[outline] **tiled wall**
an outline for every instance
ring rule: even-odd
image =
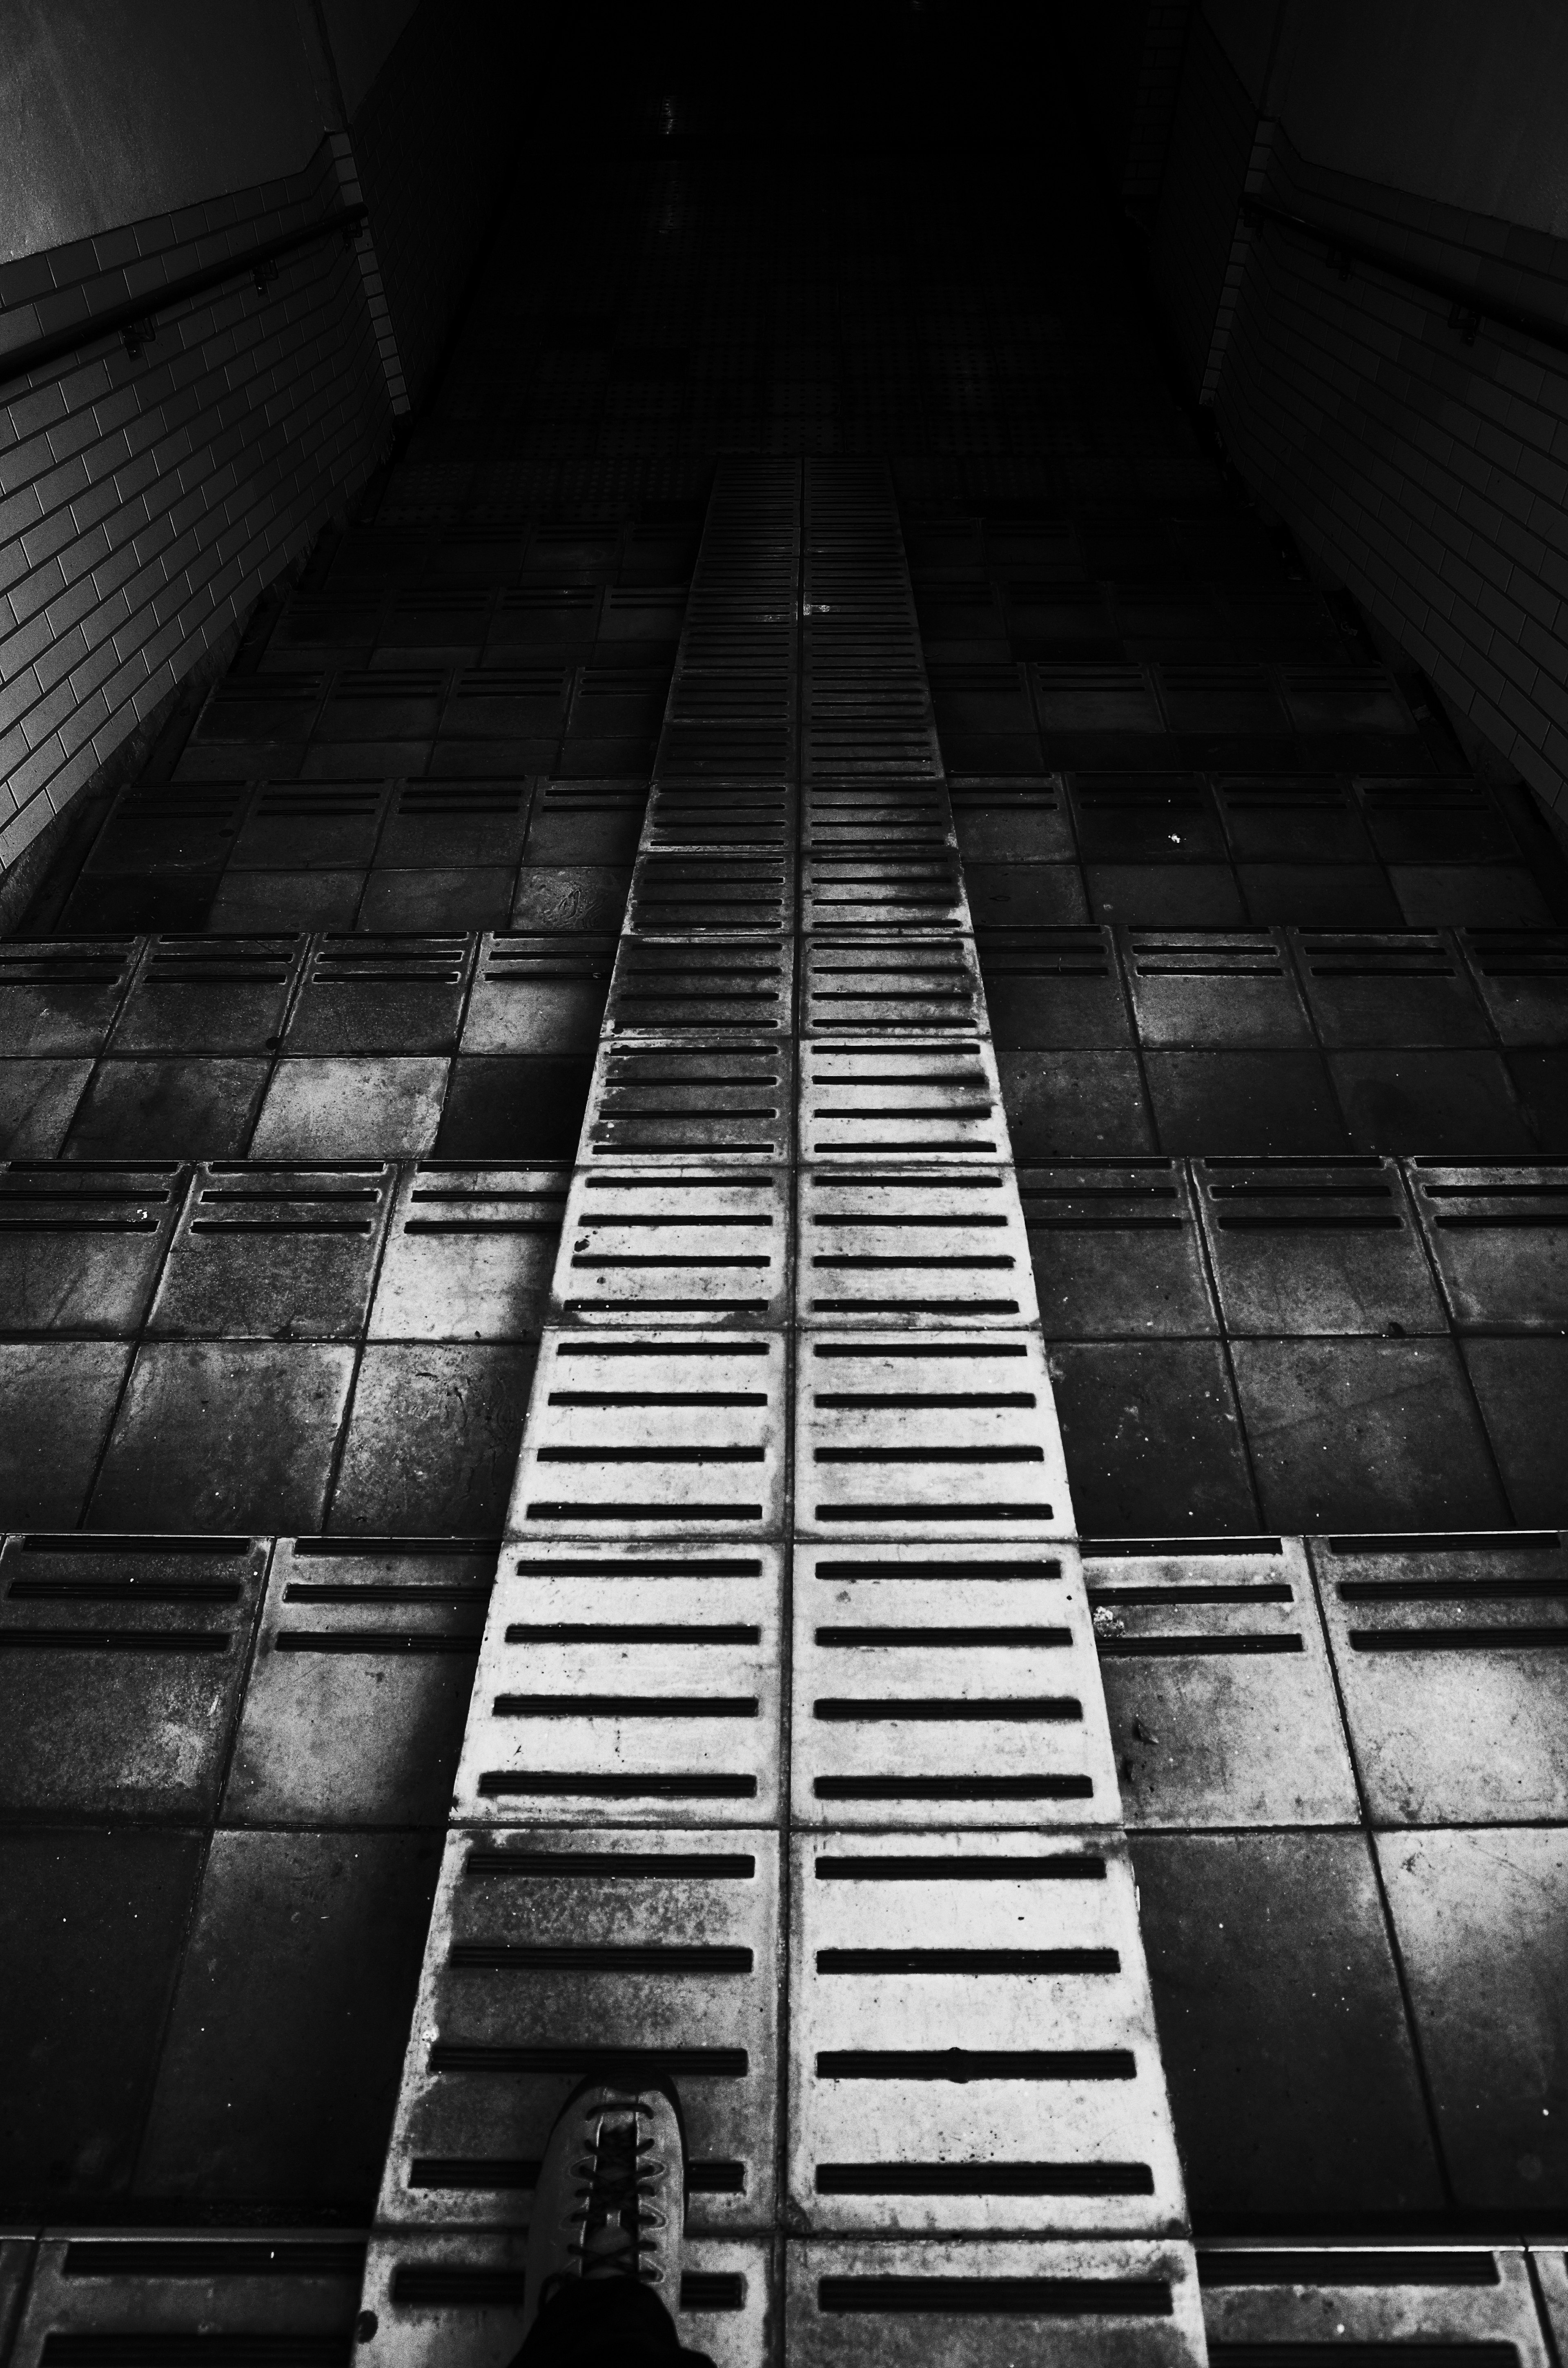
[[[1245,182],[1256,128],[1256,109],[1199,8],[1189,24],[1153,235],[1153,273],[1178,346],[1186,376],[1194,393],[1205,391],[1214,327],[1230,258],[1239,199]]]
[[[1467,345],[1448,302],[1359,262],[1344,278],[1323,248],[1271,224],[1243,232],[1235,215],[1244,189],[1497,300],[1562,321],[1568,285],[1568,241],[1312,165],[1278,124],[1258,124],[1252,102],[1210,28],[1195,19],[1154,239],[1155,268],[1194,388],[1204,394],[1245,478],[1484,736],[1559,814],[1568,813],[1568,357],[1491,321]]]
[[[358,252],[337,233],[282,259],[264,292],[244,278],[159,315],[156,337],[133,359],[117,336],[0,388],[0,861],[9,864],[251,604],[259,590],[310,545],[327,516],[368,476],[390,427],[388,393]],[[346,140],[326,141],[309,167],[289,179],[0,268],[5,344],[14,347],[309,222],[359,196]]]
[[[133,359],[116,335],[0,386],[0,869],[7,868],[362,485],[383,450],[392,424],[426,389],[499,188],[513,167],[528,95],[519,69],[542,52],[552,12],[465,11],[466,40],[454,40],[446,11],[419,9],[381,69],[347,133],[330,135],[308,166],[290,177],[0,266],[0,371],[6,352],[308,222],[364,195],[371,228],[352,246],[336,235],[284,258],[264,290],[243,279],[159,315],[156,337]]]
[[[429,0],[416,10],[352,120],[354,149],[369,200],[406,390],[399,401],[418,404],[427,392],[498,195],[519,164],[555,17],[554,0],[540,0],[525,10],[490,0],[455,11]]]

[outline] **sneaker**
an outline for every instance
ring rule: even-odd
[[[583,2080],[569,2097],[553,2126],[540,2170],[526,2252],[524,2336],[565,2280],[628,2279],[651,2288],[673,2317],[678,2306],[680,2250],[685,2219],[685,2143],[675,2091],[667,2079],[620,2082],[602,2078]]]

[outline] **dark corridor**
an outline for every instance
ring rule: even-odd
[[[758,22],[751,12],[568,10],[516,120],[514,184],[488,230],[440,376],[384,467],[253,609],[227,670],[175,705],[136,772],[78,801],[0,958],[0,1913],[16,2047],[0,2077],[0,2203],[17,2227],[363,2230],[376,2204],[474,1668],[585,1114],[618,1107],[595,1064],[657,755],[682,729],[672,686],[717,472],[732,462],[855,461],[886,473],[907,560],[930,708],[868,707],[854,757],[890,777],[933,723],[945,771],[1093,1611],[1176,2135],[1199,2242],[1479,2245],[1551,2237],[1568,2215],[1568,1761],[1562,1740],[1568,1629],[1568,863],[1533,791],[1477,769],[1430,679],[1249,494],[1164,324],[1145,230],[1108,183],[1074,44],[1049,13],[913,4]],[[773,761],[761,700],[740,693],[722,723],[733,843],[663,875],[675,928],[754,930],[772,877],[746,804]],[[1216,2249],[1210,2340],[1259,2352]],[[324,2269],[312,2324],[335,2343],[354,2263]]]

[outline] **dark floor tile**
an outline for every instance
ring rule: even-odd
[[[300,1532],[321,1527],[328,1475],[351,1374],[354,1352],[348,1346],[316,1343],[155,1342],[142,1348],[114,1429],[89,1512],[92,1528],[114,1531]]]
[[[945,765],[949,771],[1024,778],[1039,774],[1043,765],[1040,743],[1032,733],[1013,734],[954,733],[938,727]]]
[[[1132,1843],[1162,2051],[1196,2224],[1210,2226],[1440,2210],[1444,2198],[1367,1842],[1356,1834],[1306,1833],[1141,1837]]]
[[[1086,904],[1076,863],[965,863],[964,882],[975,929],[1079,923],[1086,918]]]
[[[213,1839],[137,2172],[135,2191],[144,2205],[156,2200],[332,2205],[366,2213],[372,2203],[398,2086],[440,1848],[438,1835],[220,1832]]]
[[[284,1058],[275,1067],[249,1148],[254,1158],[323,1160],[417,1156],[429,1151],[437,1133],[449,1064],[444,1054]]]
[[[62,1156],[75,1159],[131,1158],[189,1159],[233,1157],[242,1150],[269,1072],[267,1059],[189,1055],[143,1059],[110,1059],[98,1064],[66,1135]]]
[[[330,1525],[336,1533],[420,1535],[449,1533],[477,1537],[501,1534],[514,1475],[537,1350],[534,1345],[372,1344],[366,1349],[356,1389],[342,1465],[334,1497]]]
[[[1162,1148],[1171,1153],[1191,1155],[1328,1156],[1349,1147],[1321,1056],[1308,1051],[1202,1049],[1190,1051],[1147,1050],[1143,1058]]]
[[[547,757],[541,750],[538,763],[529,768],[546,772],[555,768],[563,779],[592,779],[640,775],[645,778],[651,773],[657,750],[657,736],[652,735],[614,739],[570,737],[561,745],[558,766],[552,753]]]
[[[219,1787],[240,1694],[267,1549],[244,1539],[213,1540],[199,1553],[160,1539],[71,1541],[57,1537],[12,1539],[0,1578],[0,1816],[78,1821],[113,1817],[189,1826],[215,1817]]]
[[[1124,865],[1094,862],[1085,866],[1091,907],[1095,919],[1135,925],[1233,928],[1245,922],[1247,916],[1236,877],[1228,864],[1173,862],[1166,864]]]
[[[619,931],[632,879],[631,866],[541,866],[527,863],[519,871],[511,920],[512,929],[563,932]]]
[[[1133,1164],[1022,1168],[1018,1180],[1043,1327],[1048,1338],[1096,1340],[1217,1334],[1219,1327],[1205,1274],[1201,1241],[1183,1171],[1172,1162],[1152,1159]]]
[[[6,1998],[8,2040],[0,2071],[0,2192],[15,2207],[51,2212],[102,2203],[127,2190],[204,1846],[197,1834],[35,1828],[0,1833],[0,1985]]]
[[[1553,916],[1528,871],[1521,865],[1475,863],[1453,866],[1391,865],[1391,876],[1407,925],[1421,928],[1443,926],[1529,928],[1548,926]]]
[[[1133,1031],[1113,934],[1104,928],[1091,926],[1049,933],[1025,929],[982,933],[977,942],[993,1040],[998,1045],[1082,1050],[1124,1046],[1133,1042]]]
[[[959,850],[968,874],[971,866],[1055,863],[1074,860],[1075,849],[1062,798],[1051,782],[1032,783],[1028,786],[995,785],[975,781],[954,783],[949,771],[949,785]]]
[[[375,870],[370,872],[359,915],[359,927],[371,931],[429,930],[472,930],[506,928],[512,907],[517,867],[503,865],[414,870]]]
[[[0,1159],[51,1159],[58,1154],[92,1070],[91,1059],[0,1059]]]
[[[1250,918],[1258,926],[1292,926],[1324,928],[1398,928],[1404,916],[1380,866],[1349,864],[1240,862],[1236,870]]]
[[[1568,1049],[1554,1048],[1540,1051],[1509,1053],[1506,1059],[1514,1087],[1537,1141],[1543,1149],[1568,1152]]]
[[[202,875],[176,874],[137,876],[82,874],[65,904],[60,925],[63,932],[84,936],[111,934],[123,931],[199,931],[209,927],[209,915],[221,877],[215,872]]]
[[[1483,1529],[1505,1523],[1509,1516],[1454,1345],[1439,1340],[1294,1340],[1233,1341],[1237,1386],[1267,1522],[1280,1531]]]
[[[575,1155],[594,1067],[592,1055],[460,1055],[455,1062],[436,1148],[441,1158],[571,1160]]]
[[[1228,1331],[1259,1336],[1446,1335],[1449,1326],[1400,1172],[1393,1163],[1305,1161],[1296,1164],[1216,1159],[1198,1163],[1195,1178],[1212,1266]]]
[[[1380,1827],[1501,1825],[1568,1820],[1568,1558],[1556,1536],[1520,1531],[1319,1536],[1312,1542],[1321,1603],[1369,1823]]]
[[[1568,2188],[1568,1990],[1562,1975],[1568,1959],[1568,1833],[1561,1827],[1521,1827],[1381,1836],[1377,1843],[1450,2177],[1460,2206],[1487,2212],[1553,2210]]]
[[[1155,1146],[1145,1109],[1136,1054],[1114,1051],[1043,1051],[999,1046],[997,1059],[1014,1156],[1019,1161],[1123,1155],[1153,1151]]]
[[[352,928],[366,882],[365,871],[230,871],[223,879],[214,899],[209,927],[226,933],[265,933],[274,931],[344,930]]]
[[[111,1341],[42,1340],[0,1344],[0,1528],[73,1528],[80,1519],[119,1396],[131,1354],[130,1346]]]
[[[1256,1531],[1258,1520],[1232,1385],[1217,1342],[1163,1341],[1053,1344],[1049,1357],[1077,1524],[1082,1534],[1105,1537]]]
[[[224,1825],[267,1827],[343,1824],[442,1827],[448,1819],[495,1559],[494,1546],[460,1553],[449,1537],[423,1543],[402,1537],[368,1540],[358,1547],[342,1539],[280,1541],[275,1552],[222,1808]]]
[[[1472,1338],[1462,1349],[1516,1519],[1523,1524],[1568,1525],[1568,1338]]]
[[[1532,1139],[1513,1097],[1504,1057],[1488,1052],[1447,1050],[1330,1053],[1329,1065],[1356,1149],[1388,1153],[1498,1155],[1532,1149]]]

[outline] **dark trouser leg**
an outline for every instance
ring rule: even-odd
[[[568,2280],[545,2305],[511,2368],[712,2368],[706,2355],[683,2348],[669,2312],[648,2287],[619,2277],[601,2280]]]

